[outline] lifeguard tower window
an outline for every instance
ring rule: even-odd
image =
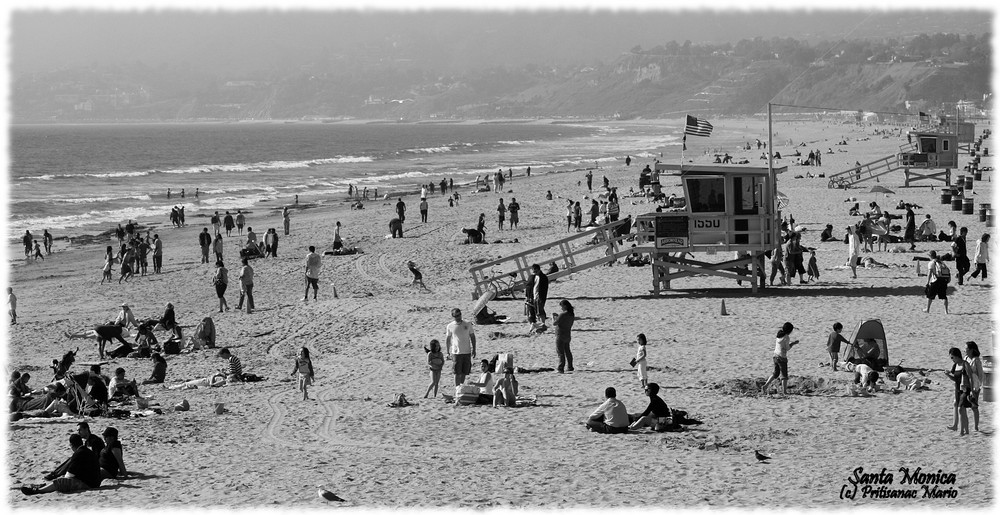
[[[734,184],[734,192],[735,214],[758,214],[760,202],[758,196],[761,190],[760,180],[758,178],[737,176],[733,178]]]
[[[920,138],[920,149],[921,153],[936,153],[936,138],[931,137],[927,138]]]
[[[943,140],[942,141],[942,152],[948,152],[949,150],[949,140],[945,139]]]
[[[712,177],[710,178],[687,178],[687,185],[688,192],[691,199],[691,211],[696,213],[715,212],[725,212],[725,179],[721,177]]]

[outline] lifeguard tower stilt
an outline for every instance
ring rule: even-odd
[[[680,177],[687,204],[683,207],[662,212],[644,214],[637,217],[637,244],[650,250],[652,265],[652,293],[658,294],[671,288],[671,281],[700,274],[713,275],[729,279],[750,281],[753,293],[758,291],[758,277],[763,275],[764,253],[780,245],[780,214],[777,203],[776,174],[786,172],[788,167],[768,168],[727,165],[673,164],[657,163],[656,168],[660,173]],[[693,258],[696,253],[712,255],[732,251],[734,259],[718,262],[701,261]]]

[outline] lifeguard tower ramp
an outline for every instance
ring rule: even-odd
[[[828,188],[846,189],[852,187],[856,184],[881,177],[904,168],[900,162],[899,156],[904,153],[909,153],[916,147],[912,144],[908,143],[900,146],[900,152],[862,165],[853,167],[845,171],[830,175],[828,183]]]
[[[664,173],[680,177],[687,202],[683,208],[644,214],[637,217],[636,243],[651,256],[653,294],[670,289],[672,280],[704,274],[750,282],[753,293],[758,291],[758,277],[763,274],[763,254],[780,245],[780,214],[777,200],[776,175],[787,171],[787,167],[776,168],[718,165],[658,164],[657,169]],[[702,261],[694,258],[694,254],[715,255],[730,251],[735,258],[719,262]]]
[[[624,240],[631,237],[630,231],[633,219],[628,217],[620,220],[596,227],[505,257],[470,267],[469,271],[472,276],[474,287],[472,298],[477,300],[495,279],[513,275],[512,289],[516,291],[523,290],[530,275],[532,264],[539,264],[543,271],[547,271],[549,264],[555,262],[559,268],[557,272],[545,274],[552,280],[611,262],[634,252],[643,253],[651,250],[623,246]]]

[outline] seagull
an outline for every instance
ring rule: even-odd
[[[318,485],[319,489],[318,492],[318,496],[323,499],[329,501],[333,501],[344,502],[346,501],[335,494],[325,489]]]
[[[764,455],[757,450],[755,450],[755,456],[758,461],[765,461],[770,459],[770,457]]]

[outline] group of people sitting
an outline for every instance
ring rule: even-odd
[[[34,495],[54,492],[71,493],[100,487],[103,480],[128,477],[129,473],[123,459],[123,447],[119,439],[119,431],[114,427],[106,427],[102,433],[103,439],[92,434],[88,422],[80,422],[76,433],[70,435],[69,440],[72,455],[44,478],[52,482],[41,488],[26,486],[19,488],[24,495]]]
[[[30,373],[13,371],[9,385],[9,409],[12,421],[23,418],[60,416],[64,414],[74,416],[104,416],[110,414],[112,402],[128,404],[135,398],[141,399],[138,383],[133,379],[127,379],[125,369],[121,367],[116,368],[114,378],[109,378],[102,374],[100,365],[91,365],[90,370],[75,374],[69,372],[69,368],[75,360],[75,352],[67,352],[61,360],[54,360],[52,368],[54,373],[53,381],[39,390],[33,389],[28,383],[31,377]],[[154,384],[163,383],[166,377],[167,363],[159,353],[152,355],[153,369],[150,377],[140,384]]]
[[[644,412],[629,414],[623,402],[617,399],[617,393],[615,387],[606,387],[605,392],[605,401],[592,412],[585,423],[588,430],[600,433],[611,434],[626,433],[630,430],[637,430],[647,428],[660,432],[676,429],[680,423],[675,418],[675,414],[658,394],[660,388],[657,383],[647,383],[643,390],[650,400]]]

